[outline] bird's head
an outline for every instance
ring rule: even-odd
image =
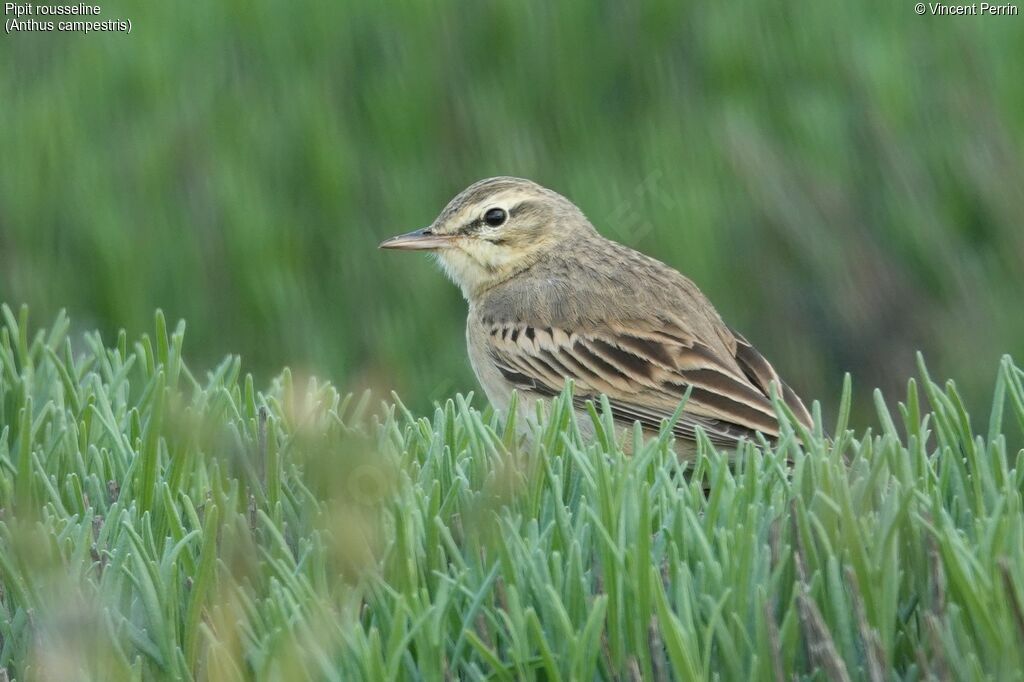
[[[381,243],[379,248],[432,251],[453,281],[461,287],[466,298],[485,290],[527,268],[560,242],[582,231],[594,230],[580,210],[566,198],[529,180],[509,177],[497,177],[476,182],[452,199],[430,226],[391,238]]]

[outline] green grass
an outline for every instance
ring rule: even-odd
[[[980,679],[1021,679],[1024,671],[1024,452],[1007,442],[1003,425],[1024,423],[1024,372],[1005,357],[998,369],[988,428],[975,434],[954,385],[911,380],[897,426],[879,397],[875,431],[855,434],[846,428],[850,393],[845,390],[827,441],[819,420],[813,433],[786,431],[776,450],[745,449],[734,470],[704,443],[693,469],[684,471],[664,436],[641,444],[631,458],[605,439],[606,417],[596,410],[597,442],[582,440],[562,396],[530,444],[518,442],[514,425],[472,408],[464,396],[445,401],[426,417],[413,415],[395,399],[378,407],[286,370],[263,393],[232,356],[204,376],[193,374],[183,360],[184,324],[170,330],[158,313],[154,332],[137,339],[68,338],[63,315],[47,330],[30,330],[27,313],[4,308],[0,344],[0,664],[13,679],[582,679]]]

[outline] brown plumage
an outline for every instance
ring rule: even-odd
[[[685,410],[673,429],[677,438],[692,443],[699,425],[716,445],[729,448],[759,432],[772,439],[780,434],[770,396],[772,383],[799,420],[809,428],[812,419],[798,396],[785,384],[764,357],[740,335],[729,328],[693,282],[665,264],[600,236],[578,208],[559,194],[518,178],[494,178],[476,183],[452,200],[429,228],[385,241],[382,248],[431,249],[469,301],[467,338],[472,366],[489,399],[500,409],[507,408],[513,389],[522,394],[524,414],[532,413],[532,400],[560,394],[567,378],[574,380],[576,407],[606,394],[615,419],[625,427],[637,422],[653,432],[674,413],[687,389],[693,387]]]

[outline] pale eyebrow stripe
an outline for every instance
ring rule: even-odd
[[[520,200],[514,204],[509,206],[507,211],[510,216],[520,214],[526,214],[538,208],[539,204],[538,200],[526,198]],[[469,234],[481,228],[483,224],[483,217],[478,217],[459,228],[457,232],[460,234]],[[496,243],[503,243],[504,240],[497,240]]]

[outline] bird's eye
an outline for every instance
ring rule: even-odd
[[[503,224],[507,218],[507,214],[505,210],[500,208],[491,208],[484,214],[484,222],[491,227],[497,227]]]

